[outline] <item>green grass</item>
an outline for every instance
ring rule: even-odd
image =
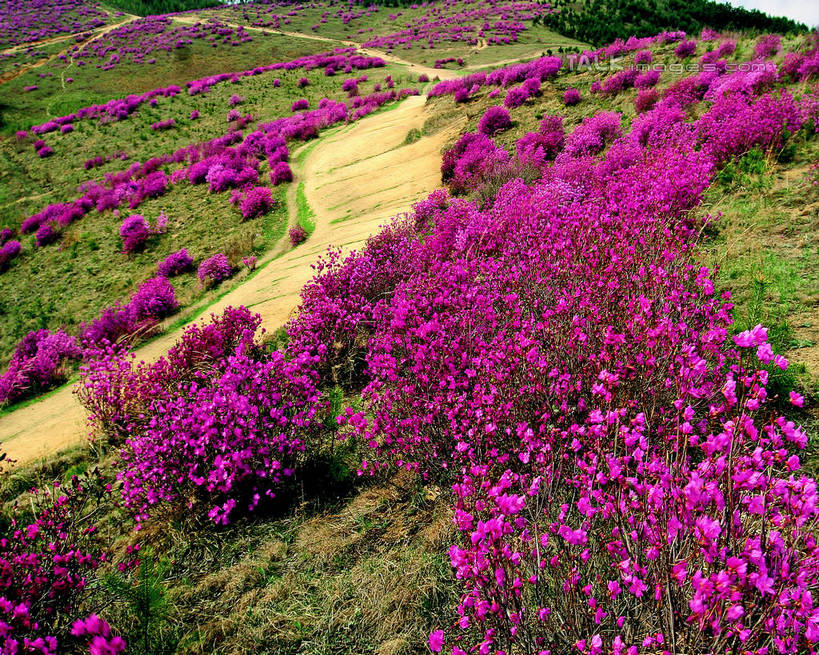
[[[304,189],[304,182],[299,182],[296,194],[297,212],[296,223],[306,231],[309,237],[315,229],[315,215],[312,209],[309,205],[307,201]]]
[[[301,655],[423,652],[430,630],[453,623],[458,590],[445,549],[455,535],[446,495],[424,488],[419,479],[403,472],[392,477],[361,478],[354,474],[361,455],[350,440],[314,457],[273,505],[222,528],[193,512],[157,512],[138,534],[126,512],[105,496],[93,512],[98,535],[108,544],[109,561],[96,571],[80,611],[100,613],[128,641],[130,652],[231,655],[250,652]],[[12,505],[28,506],[28,490],[98,468],[111,477],[119,464],[116,454],[101,447],[93,452],[86,444],[11,471],[0,478],[0,509],[5,516]],[[139,568],[124,575],[115,566],[124,556],[127,545],[141,543]]]
[[[14,343],[32,328],[76,328],[80,322],[90,320],[116,300],[125,301],[140,283],[154,274],[157,261],[185,246],[197,260],[223,250],[236,265],[244,254],[266,252],[284,236],[288,222],[284,196],[286,186],[277,190],[281,208],[261,218],[242,223],[237,209],[228,203],[230,193],[210,194],[206,185],[191,186],[184,182],[173,186],[165,196],[147,201],[136,210],[153,224],[161,211],[170,217],[167,233],[152,238],[143,252],[123,256],[118,231],[122,218],[133,212],[123,207],[119,216],[93,211],[65,231],[62,244],[36,249],[32,236],[23,236],[23,253],[2,276],[4,287],[0,308],[0,362],[7,361]],[[46,135],[56,154],[44,161],[37,158],[30,145],[7,140],[0,148],[0,225],[17,227],[24,218],[50,203],[77,198],[77,186],[84,180],[126,168],[133,161],[141,161],[223,134],[229,127],[225,120],[229,98],[234,92],[246,98],[239,111],[254,114],[260,122],[289,114],[293,97],[306,97],[314,107],[321,97],[345,98],[339,77],[327,77],[319,70],[306,73],[312,84],[301,90],[295,84],[304,71],[277,71],[242,79],[241,83],[215,85],[207,95],[191,96],[184,94],[160,100],[158,108],[144,105],[126,120],[102,125],[96,120],[77,121],[75,133]],[[173,279],[180,305],[189,306],[208,296],[192,273]],[[127,161],[114,160],[88,173],[81,165],[88,157],[110,153],[116,145],[125,147],[132,157]],[[360,85],[364,94],[372,91],[373,86],[395,70],[387,68],[369,71],[370,82]],[[175,117],[178,128],[157,134],[149,126],[164,117]],[[301,219],[307,229],[311,215],[302,204]],[[261,164],[260,184],[266,184],[267,163]],[[203,116],[194,122],[187,117],[194,108]],[[273,89],[272,79],[281,78],[281,87]],[[303,158],[315,144],[303,147]]]
[[[718,280],[722,289],[730,290],[734,307],[735,333],[761,323],[769,328],[769,339],[775,352],[785,354],[793,364],[785,371],[771,367],[772,382],[768,392],[784,396],[787,390],[796,387],[809,394],[819,392],[819,368],[814,346],[819,339],[819,250],[811,232],[811,208],[819,204],[819,193],[803,180],[808,166],[819,157],[819,140],[800,134],[793,137],[798,146],[794,160],[783,164],[754,150],[719,173],[718,182],[707,192],[704,212],[721,217],[714,222],[701,253],[706,264],[719,270]]]
[[[412,42],[409,48],[402,46],[395,49],[393,55],[414,63],[432,66],[437,59],[463,58],[466,66],[483,66],[502,60],[537,56],[550,49],[557,53],[557,48],[586,48],[586,44],[564,36],[543,26],[534,26],[530,23],[527,30],[520,34],[518,42],[510,45],[492,45],[482,48],[459,42],[449,42],[437,43],[433,49],[420,42]],[[378,12],[368,17],[354,18],[347,26],[336,18],[328,19],[326,23],[320,22],[326,8],[301,5],[296,8],[297,15],[288,16],[289,24],[282,23],[280,29],[287,31],[296,31],[341,41],[363,43],[377,36],[383,36],[403,30],[408,22],[425,15],[426,8],[399,7],[380,7]],[[228,7],[198,12],[202,18],[215,15],[228,22],[246,25],[260,21],[271,20],[267,13],[271,10],[263,5]],[[395,20],[388,19],[390,13],[401,15]],[[446,68],[459,68],[457,64],[451,63]],[[483,21],[476,19],[475,24],[478,28]],[[319,26],[317,30],[312,29],[315,24]]]
[[[327,45],[312,40],[275,34],[264,35],[260,32],[253,32],[253,41],[234,47],[224,45],[214,49],[200,40],[169,53],[162,51],[155,54],[156,64],[134,64],[127,61],[127,55],[123,55],[122,62],[111,70],[103,71],[96,69],[97,59],[90,59],[84,67],[54,59],[44,66],[32,69],[8,83],[0,86],[0,132],[7,134],[46,121],[50,118],[70,113],[82,107],[175,84],[182,86],[188,81],[219,73],[245,70],[258,65],[291,60],[305,55],[330,49]],[[38,90],[24,93],[23,87],[37,84]],[[39,78],[40,73],[51,74],[47,79]],[[69,84],[63,81],[69,77],[75,80]],[[123,88],[123,80],[127,80],[127,85]]]

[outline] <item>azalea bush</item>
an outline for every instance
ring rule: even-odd
[[[175,312],[178,308],[174,289],[166,277],[159,275],[141,284],[126,304],[116,303],[102,311],[99,317],[88,323],[81,324],[78,331],[80,340],[87,346],[96,347],[102,344],[113,344],[121,340],[132,341],[140,336],[147,336],[153,333],[160,320]]]
[[[481,118],[478,124],[478,131],[491,137],[500,132],[510,129],[512,124],[509,112],[502,107],[495,106],[488,108]]]
[[[254,187],[247,192],[240,204],[240,211],[244,220],[249,220],[255,218],[264,214],[271,210],[276,204],[270,189],[266,187]]]
[[[218,284],[231,276],[233,269],[228,260],[226,255],[222,253],[217,253],[206,259],[201,262],[197,270],[197,275],[200,281],[204,285],[213,285]]]
[[[506,166],[508,159],[508,153],[502,148],[496,145],[492,139],[481,133],[466,133],[455,143],[453,147],[444,153],[441,166],[442,176],[442,181],[447,184],[453,193],[464,193],[476,189],[490,176]]]
[[[121,454],[122,499],[140,521],[146,519],[155,506],[180,507],[194,505],[218,523],[227,523],[235,512],[251,511],[261,502],[273,496],[302,459],[312,434],[322,432],[324,401],[318,389],[319,376],[315,369],[319,356],[303,351],[286,358],[281,352],[268,353],[256,340],[260,318],[243,308],[230,308],[207,324],[192,325],[168,354],[153,364],[136,363],[126,351],[108,348],[85,367],[80,396],[98,430],[124,445]]]
[[[120,443],[148,418],[146,412],[148,404],[153,400],[158,389],[172,390],[180,384],[194,382],[198,370],[211,371],[240,346],[244,348],[251,344],[261,319],[244,308],[228,308],[219,316],[211,316],[211,322],[204,324],[196,323],[185,329],[179,341],[170,348],[167,354],[154,363],[136,362],[134,356],[119,344],[101,343],[87,358],[87,362],[81,367],[82,381],[75,391],[80,401],[88,411],[90,423],[98,434]]]
[[[70,635],[66,617],[76,616],[95,571],[105,559],[105,553],[101,551],[92,517],[111,490],[99,475],[74,476],[69,483],[33,492],[25,506],[14,509],[9,530],[0,541],[0,648],[7,653],[29,652],[50,655],[65,651],[68,645],[76,642]]]
[[[0,377],[0,405],[19,400],[26,396],[47,390],[65,381],[70,373],[72,363],[81,359],[82,351],[75,338],[60,330],[54,333],[44,329],[30,332],[17,344],[7,369]]]
[[[186,249],[184,248],[176,252],[172,253],[159,263],[157,269],[157,275],[164,277],[173,277],[194,269],[194,261]]]
[[[141,249],[149,238],[151,232],[147,220],[141,215],[136,214],[128,216],[124,219],[120,227],[120,236],[122,240],[123,248],[123,252],[130,253]]]

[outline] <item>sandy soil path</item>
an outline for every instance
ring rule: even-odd
[[[440,151],[451,134],[463,126],[454,124],[439,132],[408,145],[402,145],[409,129],[422,127],[428,115],[424,96],[409,97],[395,109],[379,112],[360,121],[328,132],[307,155],[292,188],[302,179],[307,200],[315,214],[315,230],[307,242],[277,257],[260,262],[264,267],[254,277],[231,291],[209,308],[207,316],[228,306],[246,305],[259,313],[267,330],[272,331],[283,325],[297,306],[300,288],[312,277],[311,263],[331,245],[350,249],[359,245],[393,215],[409,209],[413,203],[440,185]],[[11,458],[23,463],[53,453],[83,440],[87,434],[84,411],[73,396],[71,387],[66,387],[40,401],[0,417],[0,442]],[[179,329],[151,342],[137,352],[139,359],[151,360],[161,356],[180,335]]]
[[[431,79],[437,77],[442,80],[460,77],[456,70],[439,69],[411,62],[376,49],[360,47],[362,45],[353,41],[328,37],[320,35],[267,28],[255,27],[244,25],[245,30],[279,34],[295,38],[299,38],[323,42],[337,46],[342,46],[356,48],[363,54],[370,57],[379,57],[390,63],[406,67],[409,71],[418,75],[425,74]],[[180,22],[191,24],[203,21],[198,15],[177,15],[173,18]],[[219,21],[224,24],[235,28],[240,27],[238,23]]]

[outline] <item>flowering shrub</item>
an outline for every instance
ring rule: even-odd
[[[639,91],[634,100],[635,108],[638,113],[643,113],[653,108],[660,99],[659,93],[653,89],[644,89]]]
[[[308,235],[305,229],[301,226],[297,226],[289,228],[289,238],[292,246],[294,247],[302,243],[307,239]]]
[[[342,90],[347,93],[351,97],[358,95],[358,79],[354,78],[344,80],[342,84]]]
[[[275,202],[270,189],[266,187],[255,187],[247,192],[240,205],[240,210],[244,220],[249,220],[257,217],[267,212],[275,206]]]
[[[167,119],[160,121],[156,122],[151,125],[151,128],[156,131],[161,131],[171,129],[175,127],[175,119]]]
[[[250,272],[254,271],[256,267],[258,260],[256,256],[250,255],[252,256],[247,256],[242,258],[242,264],[247,267]]]
[[[163,261],[158,264],[157,275],[168,278],[194,269],[194,261],[185,248],[184,248],[167,256]]]
[[[102,556],[94,542],[95,527],[88,522],[94,500],[107,493],[101,481],[90,477],[82,480],[74,476],[69,484],[34,492],[31,497],[31,517],[18,508],[14,513],[10,527],[0,542],[0,646],[3,653],[34,652],[56,655],[59,638],[63,638],[63,617],[77,609],[90,575],[99,566]]]
[[[607,78],[600,86],[599,91],[608,95],[614,95],[628,88],[633,87],[639,74],[637,70],[632,68],[621,71]]]
[[[97,347],[105,343],[114,344],[124,339],[132,339],[140,334],[148,335],[152,332],[159,320],[176,311],[177,307],[174,290],[166,277],[158,276],[143,283],[131,297],[128,303],[123,305],[118,302],[102,311],[99,317],[91,322],[81,324],[78,331],[80,339],[86,347]]]
[[[222,253],[218,253],[200,262],[197,272],[197,276],[203,285],[216,285],[230,277],[232,273],[232,268],[226,256]]]
[[[68,378],[72,363],[78,361],[83,355],[75,339],[61,330],[54,333],[44,329],[29,332],[17,345],[5,373],[0,376],[0,405],[19,400],[29,395],[44,391],[60,384]]]
[[[234,511],[251,511],[264,499],[273,496],[298,463],[312,434],[320,428],[324,405],[317,388],[318,377],[313,365],[319,357],[303,353],[286,358],[279,351],[269,354],[253,339],[261,320],[243,308],[229,308],[209,324],[191,326],[167,355],[154,363],[134,366],[128,355],[109,348],[85,368],[81,397],[97,426],[120,439],[127,436],[122,453],[122,500],[143,520],[152,507],[161,503],[201,507],[215,522],[228,523]]]
[[[108,623],[95,614],[91,614],[87,619],[75,621],[72,627],[71,634],[76,637],[90,637],[89,650],[92,655],[118,655],[126,650],[126,641],[119,636],[113,635]]]
[[[516,148],[517,158],[520,163],[542,166],[548,161],[554,159],[564,146],[564,140],[563,118],[559,116],[546,116],[541,122],[539,132],[535,133],[529,132],[516,142]]]
[[[620,135],[621,131],[620,123],[622,118],[618,112],[599,112],[593,116],[584,118],[582,122],[566,139],[566,150],[571,156],[593,155],[602,151],[608,142]]]
[[[686,58],[696,53],[697,44],[696,40],[693,39],[688,41],[682,41],[678,44],[674,50],[674,54],[681,59]]]
[[[293,181],[293,174],[289,164],[285,161],[278,161],[273,165],[269,176],[271,183],[275,186],[284,183],[288,183]]]
[[[493,136],[512,127],[512,123],[509,112],[501,106],[493,106],[488,108],[481,118],[478,124],[478,131],[489,136]]]
[[[575,88],[568,88],[564,93],[562,97],[563,102],[567,106],[571,106],[575,105],[579,103],[581,99],[581,95],[579,90]]]
[[[508,153],[496,144],[486,135],[478,133],[465,133],[452,148],[444,153],[441,166],[442,176],[442,181],[448,185],[453,193],[466,193],[471,190],[477,189],[488,176],[502,168],[508,161]]]
[[[634,81],[634,87],[638,89],[647,89],[656,85],[660,78],[661,71],[658,69],[651,69],[638,75],[637,76]]]
[[[510,88],[504,99],[504,105],[508,108],[520,107],[531,97],[539,94],[540,88],[540,80],[536,78],[528,78],[524,83],[517,87]]]
[[[768,34],[760,37],[757,42],[754,49],[754,58],[766,59],[774,56],[779,53],[781,46],[781,37],[776,34]]]
[[[103,165],[106,161],[100,156],[96,156],[89,159],[84,162],[84,166],[85,170],[89,170],[96,167]]]
[[[150,235],[150,228],[145,218],[141,215],[136,214],[128,216],[124,219],[120,227],[120,236],[122,240],[123,248],[123,252],[128,253],[135,252],[142,249]]]
[[[89,413],[89,421],[100,433],[104,433],[116,443],[121,443],[145,421],[147,405],[156,397],[157,388],[175,389],[180,383],[193,381],[200,370],[210,370],[234,352],[241,345],[246,346],[252,343],[254,335],[260,324],[260,317],[251,314],[247,309],[229,307],[219,316],[211,316],[211,322],[206,324],[197,323],[187,327],[179,341],[161,359],[149,364],[142,362],[136,364],[133,357],[120,347],[102,344],[93,351],[82,368],[82,381],[76,391],[80,401]]]
[[[305,354],[288,361],[278,350],[260,360],[240,350],[223,360],[208,375],[198,374],[194,382],[151,402],[148,411],[157,419],[127,440],[123,456],[123,495],[125,504],[136,512],[139,518],[146,518],[150,507],[162,502],[173,503],[198,497],[208,509],[208,516],[216,522],[226,524],[238,504],[241,511],[252,511],[264,497],[272,497],[277,487],[292,474],[312,430],[320,425],[318,414],[322,406],[316,385],[317,376],[311,367],[314,359]],[[223,453],[232,453],[229,459]]]
[[[728,94],[718,98],[698,122],[698,134],[705,142],[718,163],[723,163],[731,157],[741,155],[755,147],[766,149],[778,149],[783,146],[787,134],[795,134],[804,122],[801,113],[793,98],[786,89],[757,98],[738,93]]]
[[[141,285],[131,298],[128,307],[130,325],[139,326],[145,324],[153,324],[176,311],[178,307],[175,298],[174,288],[165,276],[158,276],[148,280]]]
[[[50,223],[43,223],[36,232],[35,241],[37,247],[42,247],[55,242],[59,236],[54,229],[53,225]]]

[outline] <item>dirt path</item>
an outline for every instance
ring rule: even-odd
[[[437,77],[441,79],[451,79],[459,77],[459,73],[455,70],[437,69],[405,60],[377,49],[365,48],[353,41],[332,38],[319,35],[266,28],[248,26],[230,22],[219,21],[225,25],[236,28],[241,26],[246,30],[250,30],[278,34],[295,38],[309,39],[339,46],[340,45],[357,49],[363,54],[370,57],[379,57],[390,63],[406,67],[410,71],[418,75],[425,74],[431,79]],[[193,15],[187,16],[178,15],[173,18],[178,21],[190,24],[203,21],[200,17]]]
[[[300,289],[312,276],[311,263],[331,245],[349,249],[359,245],[391,216],[409,209],[411,204],[440,185],[440,151],[450,134],[461,127],[460,123],[408,145],[402,145],[409,129],[422,127],[428,115],[424,95],[407,98],[395,109],[379,112],[360,121],[328,132],[307,156],[291,188],[304,181],[306,200],[315,213],[316,228],[308,241],[272,260],[269,255],[265,266],[254,277],[231,291],[213,305],[205,314],[221,312],[227,306],[246,305],[261,315],[265,329],[272,331],[283,325],[296,307]],[[0,417],[0,442],[11,458],[23,463],[47,455],[82,441],[86,434],[84,411],[73,396],[71,387],[67,387],[37,402]],[[178,329],[150,343],[136,352],[140,359],[153,360],[165,352],[181,334]]]

